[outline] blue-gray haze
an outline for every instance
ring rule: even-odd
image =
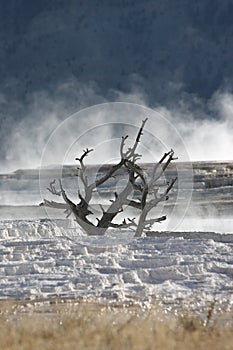
[[[172,106],[179,100],[189,100],[193,95],[205,102],[218,90],[231,90],[233,74],[233,1],[229,0],[100,0],[9,0],[0,2],[0,118],[1,123],[0,140],[1,150],[0,157],[3,161],[7,154],[7,149],[14,141],[12,131],[27,115],[30,135],[30,127],[39,116],[33,113],[36,103],[44,104],[46,109],[53,108],[49,101],[63,101],[58,117],[62,120],[67,114],[77,111],[81,107],[104,101],[114,101],[120,93],[128,94],[132,91],[142,92],[148,106],[154,107],[158,105]]]

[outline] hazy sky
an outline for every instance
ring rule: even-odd
[[[212,147],[215,136],[222,137],[221,142],[227,142],[216,158],[232,159],[232,136],[233,102],[232,94],[233,70],[233,0],[227,0],[142,0],[20,0],[0,1],[0,118],[1,123],[0,140],[0,160],[3,167],[11,165],[28,152],[28,148],[33,147],[37,148],[36,157],[52,129],[68,115],[93,104],[109,101],[127,101],[140,103],[159,110],[179,121],[181,129],[186,125],[189,129],[193,128],[197,138],[191,145],[201,142],[205,149],[205,134],[199,141],[197,129],[200,125],[208,131],[214,126],[217,133],[209,140]],[[192,156],[195,160],[206,156],[197,154]],[[214,154],[207,154],[206,158],[214,158]],[[16,166],[23,166],[23,161]],[[225,154],[229,148],[229,156]],[[223,133],[218,135],[220,128]],[[27,145],[24,140],[30,140]]]

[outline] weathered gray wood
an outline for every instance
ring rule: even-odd
[[[169,164],[174,160],[174,151],[171,150],[163,155],[158,163],[154,166],[151,177],[148,179],[142,168],[136,164],[136,161],[141,158],[141,155],[135,152],[143,134],[143,130],[147,121],[147,117],[142,123],[135,140],[133,146],[124,151],[125,146],[125,142],[128,136],[122,136],[120,147],[120,161],[114,165],[99,179],[89,184],[84,160],[93,149],[85,149],[80,158],[76,158],[79,162],[80,166],[78,175],[84,187],[84,195],[79,194],[80,201],[76,204],[68,198],[62,184],[61,180],[59,180],[59,191],[55,187],[55,180],[50,183],[49,191],[53,194],[62,197],[65,203],[60,203],[52,201],[44,200],[43,205],[60,209],[64,209],[68,215],[73,214],[77,222],[86,233],[88,235],[104,235],[108,228],[128,228],[135,231],[135,237],[140,237],[144,230],[150,229],[154,223],[166,220],[166,216],[164,215],[158,218],[146,218],[153,207],[154,207],[160,202],[168,199],[168,194],[174,185],[176,178],[166,185],[167,187],[162,194],[158,194],[160,189],[156,187],[156,182],[162,177]],[[115,197],[107,209],[104,209],[100,202],[102,212],[101,218],[96,218],[97,222],[96,225],[86,217],[93,214],[89,208],[93,193],[93,191],[117,173],[120,168],[124,168],[128,174],[128,181],[126,185],[120,193],[115,193]],[[119,213],[123,213],[127,206],[131,206],[139,211],[138,220],[129,218],[125,219],[120,223],[113,222]],[[132,194],[135,189],[140,192],[140,198],[137,200],[127,198]]]

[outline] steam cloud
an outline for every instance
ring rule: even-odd
[[[73,112],[97,103],[108,102],[104,96],[98,95],[97,89],[94,84],[81,84],[76,81],[69,81],[57,88],[57,98],[53,97],[44,91],[33,95],[29,104],[25,108],[23,105],[19,107],[25,110],[25,117],[19,121],[14,123],[7,141],[7,148],[5,160],[1,164],[2,172],[10,171],[20,168],[32,168],[40,166],[42,152],[49,137],[55,128]],[[185,101],[181,99],[174,108],[163,106],[154,108],[173,125],[181,136],[192,161],[232,160],[233,138],[233,95],[228,92],[217,91],[206,103],[195,97]],[[122,101],[146,106],[147,100],[146,95],[142,92],[135,89],[130,94],[114,91],[114,101]],[[161,133],[168,133],[167,139],[171,141],[171,147],[175,147],[176,154],[179,155],[179,160],[185,160],[180,153],[179,144],[172,145],[173,135],[169,134],[169,130],[162,130]],[[60,149],[54,150],[54,159],[51,155],[51,163],[56,162],[56,156],[60,152],[64,152],[65,141],[61,139]],[[67,130],[64,136],[69,144],[69,136],[76,137],[72,134],[73,130]],[[134,122],[134,116],[129,114],[127,122]],[[110,116],[105,120],[98,119],[102,123],[107,123],[111,120]],[[85,119],[85,124],[86,128],[91,127],[89,121]],[[108,136],[103,133],[100,135],[104,139]],[[106,133],[111,133],[111,130],[106,129]],[[95,162],[98,161],[95,154]],[[75,99],[76,103],[71,104]],[[117,122],[117,115],[114,120]],[[95,138],[95,134],[91,136]],[[93,138],[93,145],[95,141]]]

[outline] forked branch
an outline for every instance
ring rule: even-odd
[[[61,191],[57,191],[55,187],[56,180],[54,179],[51,183],[50,181],[50,186],[46,189],[54,195],[60,196],[61,195]]]

